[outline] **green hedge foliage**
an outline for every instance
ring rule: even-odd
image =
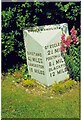
[[[21,64],[26,63],[26,58],[24,42],[23,37],[23,29],[26,28],[39,25],[52,24],[62,23],[67,22],[69,26],[69,30],[70,29],[74,26],[73,25],[77,28],[79,35],[79,29],[80,23],[79,25],[80,15],[80,2],[24,2],[26,3],[18,2],[8,2],[10,3],[3,2],[2,5],[2,13],[1,11],[2,17],[2,71],[6,71],[9,68],[14,68],[12,67],[17,65],[16,64],[20,65]],[[70,60],[67,54],[67,59],[71,62]],[[76,65],[74,65],[73,70],[75,66]],[[79,47],[75,48],[78,49],[78,48]],[[70,49],[75,49],[73,48],[72,48]],[[72,73],[75,74],[75,73],[76,72]],[[79,59],[78,57],[77,59]],[[77,50],[76,51],[77,53]]]

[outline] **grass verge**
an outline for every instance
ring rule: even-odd
[[[77,85],[69,91],[62,94],[55,94],[50,92],[49,94],[48,88],[47,91],[48,91],[46,94],[45,92],[42,94],[35,94],[29,93],[26,88],[21,86],[21,85],[14,83],[14,77],[10,75],[5,77],[4,76],[4,80],[2,80],[2,118],[79,118],[79,83],[77,83]],[[36,91],[32,92],[34,93]]]

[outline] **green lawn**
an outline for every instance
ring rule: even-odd
[[[22,85],[15,85],[14,81],[13,83],[13,78],[11,75],[10,77],[6,77],[3,81],[2,79],[2,118],[79,118],[79,84],[73,89],[70,90],[70,91],[63,94],[54,94],[51,98],[51,94],[41,94],[43,95],[35,94],[33,92],[33,94],[26,91],[26,88],[22,87],[20,86]]]

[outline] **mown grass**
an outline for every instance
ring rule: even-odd
[[[68,91],[62,94],[54,94],[51,98],[51,93],[39,95],[40,94],[33,94],[26,91],[26,88],[21,86],[21,85],[14,83],[14,77],[10,75],[9,75],[5,77],[4,78],[2,81],[2,118],[79,118],[79,83],[75,86],[76,87],[69,90],[71,91]]]

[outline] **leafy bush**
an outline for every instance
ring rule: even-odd
[[[65,53],[64,57],[66,64],[68,70],[71,78],[77,80],[81,81],[80,80],[80,45],[74,45],[70,46],[70,47],[67,52],[68,53]]]
[[[70,2],[68,3],[67,1],[66,3],[61,3],[61,2],[56,3],[56,5],[58,8],[62,13],[63,16],[62,16],[63,18],[66,19],[66,21],[68,21],[68,24],[69,24],[69,29],[71,29],[72,25],[74,25],[77,28],[78,32],[79,32],[80,25],[79,24],[77,24],[77,20],[79,20],[80,19],[80,5],[79,2],[76,3],[75,2]],[[64,18],[64,15],[65,15],[65,18]],[[63,15],[63,14],[65,14]],[[73,23],[72,23],[73,22]]]
[[[13,65],[24,63],[26,63],[26,59],[24,43],[23,36],[23,29],[26,27],[35,26],[37,23],[38,18],[37,18],[35,13],[33,13],[33,9],[37,9],[35,11],[39,13],[43,12],[42,11],[42,10],[43,9],[39,8],[43,6],[43,3],[35,2],[37,3],[29,3],[25,2],[27,3],[13,3],[5,4],[7,3],[2,3],[2,60],[3,58],[2,65],[2,70],[7,70],[5,69],[13,67]],[[11,57],[13,57],[14,61],[11,61]]]

